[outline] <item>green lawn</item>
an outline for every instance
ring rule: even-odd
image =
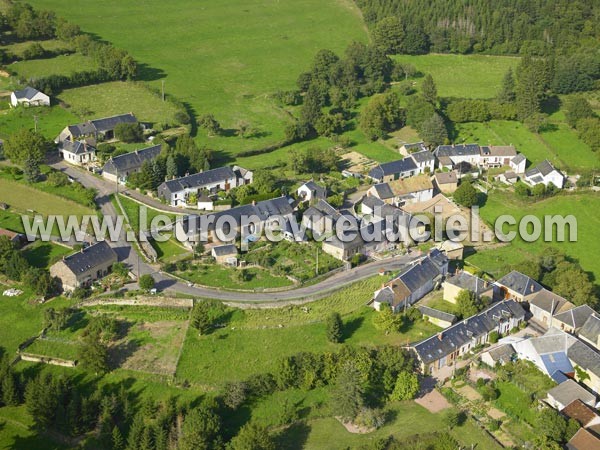
[[[180,245],[172,238],[164,242],[152,241],[151,242],[152,247],[156,250],[157,254],[159,260],[163,261],[168,262],[179,259],[183,255],[189,255],[191,252]]]
[[[49,139],[54,139],[66,125],[79,122],[79,119],[68,111],[59,106],[52,106],[50,107],[18,108],[0,111],[0,138],[5,139],[15,132],[22,128],[34,129],[35,125],[34,115],[37,117],[37,127],[39,132]]]
[[[440,97],[487,98],[493,98],[498,92],[504,75],[509,68],[516,68],[520,58],[497,56],[475,55],[429,54],[420,56],[400,55],[392,57],[397,61],[413,64],[420,72],[431,74],[436,84]]]
[[[131,227],[137,231],[140,227],[140,215],[142,210],[144,210],[147,218],[146,223],[143,229],[148,230],[155,217],[160,216],[166,216],[172,223],[175,221],[176,215],[175,214],[162,212],[143,205],[131,199],[124,195],[120,194],[119,199],[126,215],[128,216]]]
[[[131,82],[117,81],[64,90],[59,96],[59,100],[65,103],[71,111],[82,119],[105,117],[132,111],[136,117],[143,122],[160,123],[174,123],[175,106],[168,102],[163,102],[159,97],[142,85]]]
[[[280,358],[304,351],[311,352],[335,351],[340,347],[327,341],[324,321],[330,311],[341,311],[344,323],[344,343],[352,345],[403,345],[435,334],[440,329],[424,321],[419,321],[401,332],[388,334],[376,329],[372,322],[376,312],[366,305],[380,281],[379,277],[344,288],[327,298],[298,307],[288,307],[281,309],[234,311],[228,325],[207,335],[199,336],[196,329],[189,328],[177,372],[177,378],[202,386],[220,386],[227,381],[244,379],[253,374],[272,371]]]
[[[120,47],[127,49],[142,65],[141,78],[160,88],[163,79],[166,92],[189,104],[197,114],[213,113],[226,129],[233,129],[240,120],[245,120],[260,131],[259,136],[248,140],[235,137],[208,138],[201,132],[198,141],[231,155],[244,148],[258,148],[282,140],[284,127],[289,120],[287,113],[276,106],[269,95],[278,90],[295,88],[295,80],[301,72],[307,70],[317,50],[329,48],[340,53],[353,40],[367,41],[367,33],[358,8],[350,0],[303,0],[299,1],[229,0],[225,2],[175,0],[168,2],[153,0],[142,3],[135,3],[110,0],[101,5],[91,0],[80,1],[77,9],[59,0],[36,0],[31,3],[38,8],[55,10],[58,14]]]
[[[48,39],[50,40],[36,41],[28,41],[16,42],[6,45],[0,47],[2,49],[13,54],[20,56],[22,55],[24,51],[34,43],[38,43],[47,51],[68,50],[70,46],[66,42],[56,39]]]
[[[511,214],[518,220],[526,214],[532,214],[543,219],[543,215],[574,215],[577,220],[578,229],[577,242],[556,242],[548,243],[541,241],[530,243],[517,239],[508,246],[492,250],[485,250],[468,257],[467,261],[496,276],[500,275],[504,268],[511,264],[515,264],[534,255],[541,255],[549,245],[554,245],[579,262],[584,270],[592,272],[597,280],[600,276],[600,263],[596,255],[600,252],[600,244],[596,238],[600,222],[597,212],[600,207],[600,196],[594,193],[586,193],[570,195],[559,195],[536,203],[525,203],[516,198],[512,192],[494,191],[487,199],[486,203],[481,209],[481,217],[489,223],[493,223],[498,216],[504,214]],[[505,231],[517,230],[516,227],[505,227]]]
[[[245,281],[240,281],[236,276],[238,269],[226,267],[216,264],[207,265],[201,264],[195,265],[188,270],[183,272],[176,272],[177,275],[190,281],[205,286],[212,286],[226,289],[259,290],[267,288],[277,288],[281,287],[292,286],[293,282],[286,277],[273,275],[266,269],[252,267],[247,269],[247,273],[249,278]]]
[[[98,66],[91,57],[80,55],[82,54],[72,54],[68,55],[60,55],[52,58],[21,61],[16,62],[7,66],[7,70],[15,72],[18,76],[27,80],[54,75],[71,75],[71,73],[95,70]]]
[[[73,252],[73,250],[67,247],[50,242],[37,241],[28,246],[23,252],[24,256],[32,266],[42,268],[47,268],[55,262],[62,258],[64,256]]]

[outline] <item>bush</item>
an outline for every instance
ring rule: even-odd
[[[143,139],[143,131],[140,124],[136,122],[137,123],[121,123],[117,125],[114,130],[115,137],[121,141],[127,143],[141,142]]]
[[[140,289],[147,291],[148,291],[154,288],[155,282],[151,274],[144,274],[146,275],[142,275],[139,279],[139,285]]]
[[[45,56],[45,50],[38,42],[34,42],[25,49],[22,54],[23,59],[28,60],[34,59],[41,58]]]
[[[51,171],[47,176],[47,183],[52,186],[57,187],[67,186],[69,183],[69,177],[65,173],[57,171]]]
[[[499,333],[496,331],[492,331],[489,335],[489,342],[490,344],[494,344],[498,342],[499,337]]]

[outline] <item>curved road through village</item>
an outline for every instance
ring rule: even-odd
[[[135,275],[152,274],[156,282],[156,287],[162,291],[169,291],[201,297],[236,302],[281,302],[297,300],[316,300],[344,286],[375,275],[383,268],[389,271],[397,271],[419,258],[419,255],[406,255],[373,262],[348,270],[339,272],[324,280],[314,284],[284,291],[272,292],[247,292],[231,291],[190,285],[179,280],[145,262],[125,239],[124,229],[118,241],[111,244],[119,256],[119,260],[129,265]],[[61,161],[51,165],[56,169],[64,172],[87,187],[96,189],[98,193],[96,199],[102,215],[116,217],[118,213],[110,200],[110,195],[115,192],[115,184]]]

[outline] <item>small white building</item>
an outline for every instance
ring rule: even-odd
[[[525,156],[522,154],[518,154],[510,161],[509,165],[513,171],[517,174],[521,174],[525,172],[526,164],[527,161]]]
[[[296,192],[299,200],[302,201],[308,201],[308,202],[320,200],[326,200],[326,189],[311,180],[306,182],[299,187]]]
[[[64,141],[59,144],[59,155],[68,163],[76,165],[84,165],[96,161],[96,148],[93,146],[88,144],[84,141]]]
[[[541,183],[547,186],[551,183],[558,188],[563,189],[565,176],[553,166],[547,159],[543,161],[531,169],[526,171],[524,179],[527,183],[533,186]]]
[[[16,107],[20,105],[27,106],[50,106],[50,97],[42,92],[30,87],[27,87],[21,90],[11,92],[11,106]]]

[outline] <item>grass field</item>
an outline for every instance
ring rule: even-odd
[[[308,312],[298,307],[273,310],[240,311],[234,312],[227,326],[200,337],[195,329],[189,328],[177,372],[177,378],[202,386],[220,386],[227,381],[245,379],[250,375],[274,370],[276,363],[280,358],[304,351],[315,352],[336,351],[338,346],[327,341],[324,322],[328,312],[334,310],[342,313],[344,324],[344,342],[351,345],[364,345],[403,344],[422,339],[435,333],[438,328],[421,320],[401,332],[388,334],[376,329],[372,322],[375,311],[365,305],[381,281],[378,277],[345,288],[325,299],[304,305]]]
[[[8,65],[7,70],[15,72],[18,76],[27,80],[54,75],[69,75],[75,72],[89,71],[97,69],[97,65],[91,57],[80,55],[82,54],[72,54],[68,55],[59,55],[53,58],[19,61]]]
[[[38,43],[47,51],[68,50],[70,46],[66,42],[55,39],[47,39],[49,40],[37,41],[30,41],[14,42],[8,45],[0,46],[0,49],[2,49],[18,56],[22,56],[23,52],[34,43]]]
[[[500,88],[502,79],[508,68],[516,68],[520,58],[498,56],[476,55],[430,54],[426,55],[413,56],[405,55],[392,57],[398,61],[412,64],[421,72],[431,74],[436,84],[439,97],[490,98],[495,96]]]
[[[468,123],[456,124],[457,135],[455,141],[460,142],[501,145],[513,145],[526,156],[530,164],[536,164],[547,158],[558,167],[573,170],[588,169],[600,167],[600,158],[589,147],[579,140],[575,132],[565,124],[558,124],[556,130],[543,132],[539,135],[531,132],[521,122],[511,121],[498,121],[494,120],[486,123]]]
[[[190,281],[201,285],[218,287],[226,289],[244,289],[251,290],[255,289],[259,290],[267,288],[277,288],[281,287],[292,286],[294,283],[285,277],[277,276],[272,275],[268,270],[260,268],[247,268],[248,279],[245,281],[239,281],[236,277],[238,270],[233,268],[229,268],[215,264],[210,265],[197,265],[184,272],[177,272],[177,275]]]
[[[37,241],[28,246],[23,252],[24,257],[26,258],[30,265],[40,268],[47,268],[55,262],[62,258],[64,256],[74,252],[73,250],[67,247],[50,242]]]
[[[140,229],[140,216],[142,209],[146,211],[146,226],[142,227],[146,230],[149,229],[153,219],[159,215],[163,215],[169,218],[174,223],[176,216],[175,214],[162,212],[145,206],[135,201],[130,199],[126,196],[120,194],[119,199],[125,213],[128,216],[131,227],[135,230]]]
[[[66,125],[79,122],[78,118],[70,112],[58,106],[53,106],[49,107],[21,108],[0,111],[0,138],[5,139],[15,132],[22,128],[34,129],[35,125],[34,115],[37,117],[37,128],[39,132],[49,139],[54,139]]]
[[[27,412],[25,406],[20,406],[16,407],[4,407],[0,408],[0,449],[5,450],[11,449],[18,450],[55,450],[64,449],[65,447],[54,442],[46,436],[37,435],[33,428],[34,424],[32,418]]]
[[[516,264],[534,255],[541,255],[550,244],[555,246],[580,263],[584,270],[592,272],[596,279],[600,279],[600,263],[596,255],[600,252],[600,244],[596,238],[598,229],[600,225],[600,218],[596,212],[600,206],[600,196],[595,193],[586,193],[570,195],[560,195],[535,203],[525,203],[516,198],[513,193],[508,192],[494,191],[487,199],[486,203],[481,209],[481,217],[489,223],[493,223],[500,214],[511,214],[518,220],[528,214],[532,214],[543,220],[543,215],[574,215],[577,220],[577,242],[558,242],[548,243],[541,240],[531,243],[517,239],[507,246],[492,250],[483,251],[468,257],[467,261],[496,276],[501,275],[502,270],[510,264]],[[505,227],[505,231],[516,230],[516,227]]]
[[[31,3],[37,7],[54,10],[60,15],[122,48],[127,49],[142,65],[141,78],[159,87],[164,79],[166,92],[189,104],[197,114],[213,113],[226,129],[233,129],[239,120],[245,120],[260,131],[259,136],[253,139],[227,138],[207,138],[202,132],[198,140],[214,148],[222,148],[228,153],[235,153],[238,149],[259,147],[282,140],[284,124],[289,120],[287,113],[277,108],[268,95],[280,89],[293,89],[298,75],[307,68],[318,49],[329,48],[340,53],[353,40],[367,41],[366,30],[357,7],[350,0],[305,0],[299,1],[229,0],[225,2],[175,0],[168,2],[154,0],[138,3],[110,0],[100,5],[90,0],[81,1],[76,9],[58,0],[36,0]],[[105,10],[111,10],[110,17],[105,17]]]
[[[164,102],[157,96],[142,85],[131,82],[117,81],[64,90],[59,96],[58,99],[68,105],[68,109],[82,119],[96,118],[131,112],[141,121],[161,124],[174,122],[175,107],[170,102]]]

